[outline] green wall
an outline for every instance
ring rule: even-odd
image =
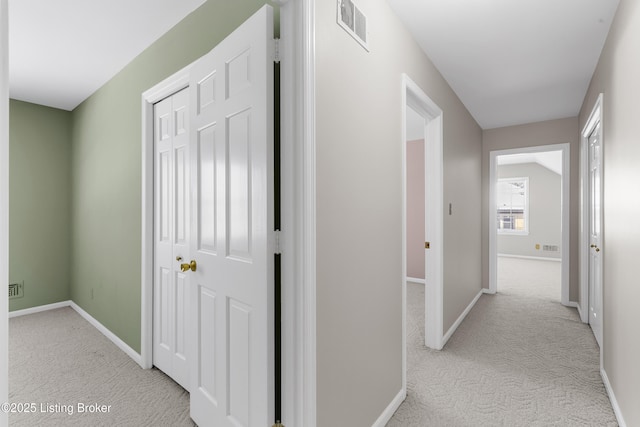
[[[10,234],[9,242],[10,262],[9,267],[10,283],[24,282],[24,297],[10,300],[8,305],[11,311],[68,300],[70,296],[70,221],[71,112],[65,111],[14,100],[10,100]]]
[[[238,3],[226,0],[209,0],[188,16],[136,58],[111,80],[72,112],[72,154],[71,158],[72,182],[72,231],[71,299],[134,349],[140,352],[141,293],[141,93],[195,60],[210,50],[264,4],[265,0],[244,0]]]

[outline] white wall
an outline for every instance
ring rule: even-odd
[[[406,73],[444,112],[444,184],[445,204],[453,202],[453,216],[445,215],[444,326],[447,330],[480,290],[481,256],[480,190],[482,133],[480,128],[448,85],[399,21],[385,0],[371,0],[358,3],[368,20],[370,53],[366,51],[336,24],[336,2],[316,1],[316,69],[317,241],[317,425],[371,426],[399,392],[402,384],[402,168],[402,73]]]
[[[561,229],[561,176],[554,172],[536,163],[527,163],[511,165],[501,165],[497,167],[497,178],[504,178],[529,177],[529,221],[528,234],[524,235],[516,234],[498,233],[497,240],[497,249],[499,254],[552,258],[560,259],[562,242]],[[554,245],[559,247],[559,252],[543,251],[543,245]],[[540,246],[536,250],[536,244]]]
[[[605,46],[580,113],[580,129],[583,128],[599,94],[604,92],[603,113],[603,135],[604,223],[602,252],[604,261],[603,308],[603,337],[604,367],[627,426],[640,426],[640,336],[638,332],[640,291],[638,280],[640,275],[640,203],[638,184],[640,180],[640,146],[638,134],[638,113],[640,105],[640,4],[637,0],[621,0]]]

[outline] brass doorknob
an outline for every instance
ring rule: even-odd
[[[194,272],[196,271],[197,265],[195,260],[191,260],[191,262],[189,263],[183,263],[180,265],[182,273],[190,270]]]

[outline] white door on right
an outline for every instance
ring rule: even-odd
[[[264,6],[193,66],[190,72],[191,128],[190,142],[192,206],[191,255],[195,268],[190,272],[191,286],[190,368],[191,376],[190,391],[191,417],[201,427],[252,426],[261,427],[272,425],[274,420],[274,323],[273,308],[275,235],[274,231],[273,126],[273,27],[272,8]]]
[[[597,124],[588,139],[589,151],[589,179],[590,245],[589,268],[589,322],[598,344],[602,346],[602,306],[603,294],[602,241],[602,160],[601,125]]]

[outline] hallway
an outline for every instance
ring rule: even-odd
[[[441,352],[424,348],[424,285],[409,283],[407,293],[408,395],[387,426],[449,426],[453,427],[480,426],[618,426],[600,376],[598,347],[588,325],[582,323],[575,309],[562,306],[558,301],[551,301],[547,292],[537,294],[517,286],[502,287],[503,291],[496,295],[483,295]]]

